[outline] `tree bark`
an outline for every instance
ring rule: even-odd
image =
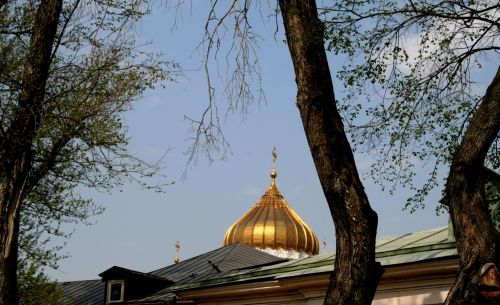
[[[488,88],[482,102],[475,113],[453,158],[450,169],[445,191],[457,244],[457,248],[460,262],[460,269],[455,282],[444,304],[449,305],[466,304],[470,305],[481,304],[487,304],[495,300],[483,297],[480,292],[480,270],[488,263],[494,263],[499,267],[499,240],[489,213],[488,205],[485,198],[483,172],[485,158],[492,143],[498,135],[500,126],[500,67],[494,79]]]
[[[42,116],[43,103],[51,58],[52,48],[62,7],[62,0],[42,0],[37,10],[33,27],[33,31],[23,72],[23,82],[18,104],[12,121],[9,127],[0,137],[0,290],[0,305],[19,305],[17,289],[17,269],[18,243],[20,208],[27,191],[26,184],[33,163],[32,143]]]
[[[315,0],[280,0],[279,3],[284,22],[287,41],[294,66],[298,90],[297,102],[306,135],[319,178],[334,221],[336,238],[336,256],[334,268],[324,304],[346,304],[368,305],[372,302],[378,283],[383,271],[379,263],[375,262],[375,245],[378,217],[371,208],[358,174],[351,148],[346,136],[341,118],[336,107],[333,86],[324,46],[323,26],[318,17]]]

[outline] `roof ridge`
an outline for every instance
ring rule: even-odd
[[[56,283],[58,284],[69,283],[67,284],[72,283],[79,283],[83,282],[98,281],[99,281],[100,283],[101,279],[90,279],[86,280],[78,280],[62,281],[57,281],[56,279]]]

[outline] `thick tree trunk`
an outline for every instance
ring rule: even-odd
[[[2,254],[0,257],[0,304],[5,305],[18,304],[17,275],[17,259],[18,251],[17,238],[19,231],[19,210],[13,218],[14,223],[9,224],[10,228],[8,228],[13,239],[9,246],[9,251],[4,251],[5,248],[2,248]],[[4,225],[4,220],[2,214],[1,224]],[[6,229],[1,231],[7,231]],[[14,232],[10,231],[14,230]]]
[[[42,0],[36,14],[33,26],[33,31],[23,73],[23,83],[18,105],[15,111],[14,117],[8,129],[0,135],[0,252],[0,305],[18,305],[17,280],[17,266],[19,221],[21,204],[27,191],[27,181],[32,165],[32,143],[42,115],[42,109],[51,57],[52,48],[62,7],[62,0]]]
[[[351,148],[344,131],[342,121],[336,107],[332,81],[324,47],[323,26],[317,15],[315,0],[280,0],[279,3],[284,22],[287,40],[295,71],[298,89],[297,102],[306,135],[319,178],[330,209],[335,226],[336,240],[336,254],[335,267],[324,304],[368,305],[372,302],[382,271],[380,264],[375,261],[375,245],[377,226],[377,215],[371,208],[358,174]]]
[[[499,240],[490,216],[487,203],[485,199],[483,172],[485,158],[492,143],[498,135],[500,124],[500,69],[498,69],[496,76],[490,85],[482,102],[479,106],[466,131],[464,137],[453,158],[446,186],[446,197],[455,234],[460,262],[460,269],[455,282],[447,297],[445,304],[449,305],[468,304],[466,305],[487,304],[494,301],[495,297],[489,299],[481,295],[480,291],[481,269],[488,263],[494,263],[499,267]],[[492,286],[484,287],[491,295],[495,295],[494,289],[500,289]]]

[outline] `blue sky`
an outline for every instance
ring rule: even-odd
[[[164,162],[166,177],[175,184],[165,188],[165,193],[156,193],[141,189],[132,184],[110,194],[87,190],[83,193],[106,207],[106,212],[92,220],[96,223],[91,226],[79,225],[65,248],[71,257],[60,262],[60,270],[46,270],[52,278],[62,281],[98,278],[99,273],[115,265],[141,271],[150,271],[173,263],[176,239],[181,243],[180,259],[186,259],[221,246],[225,230],[258,200],[270,184],[271,152],[275,145],[278,151],[277,170],[277,184],[284,196],[296,211],[315,231],[320,241],[326,238],[328,252],[334,251],[334,233],[332,221],[311,158],[295,103],[296,89],[291,61],[282,30],[274,37],[275,24],[271,21],[263,25],[260,18],[256,18],[255,29],[263,37],[258,51],[262,68],[263,86],[268,103],[252,106],[244,120],[237,113],[228,117],[224,125],[225,134],[233,151],[226,161],[209,162],[201,157],[196,167],[188,172],[186,179],[181,178],[187,162],[185,153],[189,144],[187,132],[189,125],[184,116],[199,117],[207,102],[205,77],[201,67],[201,53],[195,49],[202,38],[206,8],[204,3],[177,19],[177,30],[171,31],[175,15],[161,6],[137,28],[139,40],[152,42],[150,48],[165,53],[165,58],[180,63],[185,73],[174,82],[165,84],[167,88],[159,88],[148,92],[124,118],[128,126],[132,150],[145,159],[154,160],[170,149]],[[378,237],[398,235],[448,224],[446,215],[436,216],[435,209],[440,189],[427,199],[428,207],[412,214],[402,210],[409,193],[407,189],[397,189],[393,196],[383,192],[363,175],[364,182],[371,204],[379,215]],[[368,171],[371,161],[367,155],[356,155],[358,169],[362,175]],[[335,60],[330,56],[330,66],[335,65]]]

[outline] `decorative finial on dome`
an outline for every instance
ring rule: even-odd
[[[180,262],[179,254],[180,248],[180,243],[178,239],[175,244],[176,250],[176,256],[174,260],[174,263],[177,264]]]
[[[273,160],[272,167],[272,171],[270,177],[271,175],[272,181],[272,185],[275,185],[275,180],[277,176],[277,174],[275,168],[276,163],[277,155],[276,147],[274,147],[272,153]]]

